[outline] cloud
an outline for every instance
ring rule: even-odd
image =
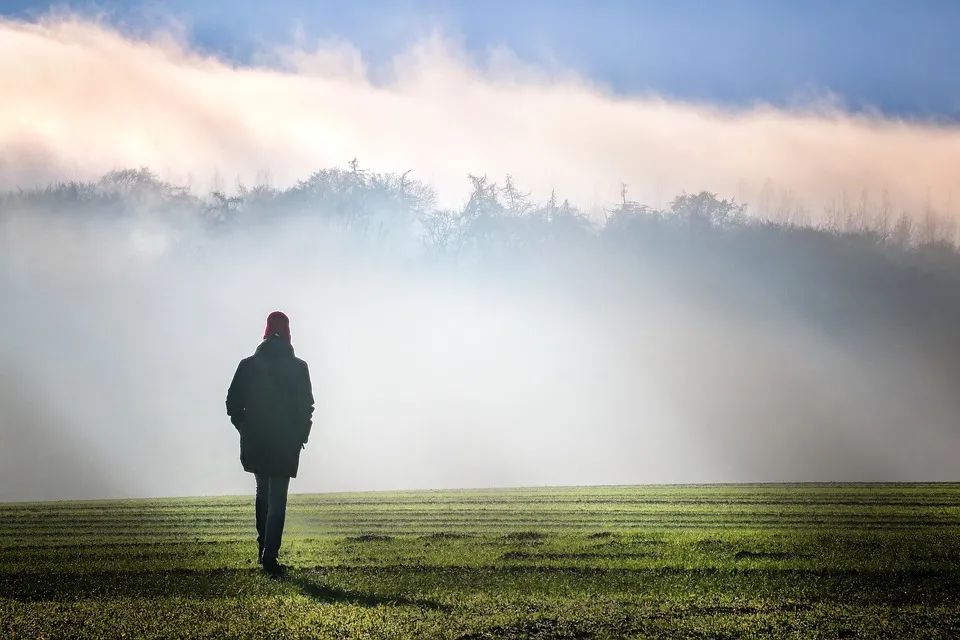
[[[827,103],[788,111],[764,105],[738,111],[648,97],[618,97],[580,78],[525,67],[506,51],[493,51],[486,64],[477,64],[440,36],[426,39],[394,59],[387,69],[370,70],[356,49],[340,40],[270,52],[271,65],[239,66],[192,51],[174,32],[136,40],[95,21],[77,17],[50,17],[36,22],[0,21],[0,188],[24,187],[61,179],[90,178],[117,167],[149,166],[166,179],[199,189],[253,182],[267,173],[281,187],[321,167],[342,164],[354,157],[379,170],[407,170],[436,187],[441,203],[455,205],[466,195],[466,173],[513,174],[520,184],[542,198],[552,189],[590,209],[608,205],[619,197],[620,182],[628,183],[632,198],[658,206],[680,191],[706,189],[757,203],[764,188],[792,192],[814,215],[844,191],[856,197],[866,189],[876,198],[885,190],[897,208],[951,210],[960,198],[960,127],[848,114]]]

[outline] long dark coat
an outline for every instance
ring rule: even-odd
[[[295,356],[291,344],[280,336],[271,336],[259,345],[254,355],[240,362],[229,388],[226,400],[226,409],[231,421],[240,433],[240,457],[243,468],[252,473],[291,477],[297,477],[301,445],[307,442],[311,428],[314,402],[307,364]]]

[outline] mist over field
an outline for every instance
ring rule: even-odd
[[[680,197],[662,212],[625,200],[600,227],[566,201],[532,202],[511,182],[474,179],[471,197],[457,210],[438,209],[428,187],[407,176],[374,173],[358,167],[319,171],[288,191],[261,187],[233,196],[191,194],[138,170],[111,174],[100,180],[8,194],[0,200],[1,388],[3,408],[0,484],[3,500],[243,493],[252,482],[237,463],[237,436],[224,413],[224,393],[238,361],[257,347],[267,313],[280,308],[291,316],[294,348],[310,364],[317,404],[315,426],[294,485],[296,491],[494,486],[756,481],[947,480],[955,471],[960,343],[955,335],[960,258],[944,241],[922,243],[923,228],[906,237],[762,223],[734,203],[705,194]]]
[[[623,96],[571,71],[530,66],[503,47],[478,60],[440,32],[375,65],[347,41],[310,40],[301,33],[289,45],[266,47],[243,64],[200,51],[173,24],[134,33],[87,16],[53,12],[32,20],[0,18],[0,500],[248,493],[252,480],[237,463],[237,435],[224,413],[224,395],[237,363],[258,345],[267,313],[279,308],[291,316],[294,348],[310,364],[318,410],[294,491],[554,485],[768,481],[899,481],[955,479],[960,379],[960,257],[956,251],[960,187],[960,126],[849,110],[827,92],[784,107],[761,102],[727,108],[646,94]]]

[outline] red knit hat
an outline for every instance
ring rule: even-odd
[[[274,335],[278,335],[289,342],[291,338],[289,319],[282,311],[274,311],[268,315],[264,335],[264,340]]]

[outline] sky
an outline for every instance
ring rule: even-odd
[[[789,2],[709,1],[704,0],[575,2],[546,0],[470,2],[419,1],[311,2],[239,0],[225,4],[208,0],[172,0],[163,3],[109,0],[53,2],[2,1],[0,15],[27,19],[58,9],[99,16],[129,32],[149,30],[163,23],[179,25],[192,47],[242,63],[254,61],[263,51],[301,39],[346,41],[356,46],[365,58],[376,65],[432,33],[440,32],[458,40],[474,56],[503,46],[531,65],[569,69],[622,95],[654,94],[675,99],[739,106],[767,103],[786,106],[817,97],[828,97],[847,108],[912,118],[957,121],[960,117],[960,84],[947,78],[960,64],[960,45],[955,35],[960,23],[960,4],[951,1],[922,0],[912,1],[866,0]]]

